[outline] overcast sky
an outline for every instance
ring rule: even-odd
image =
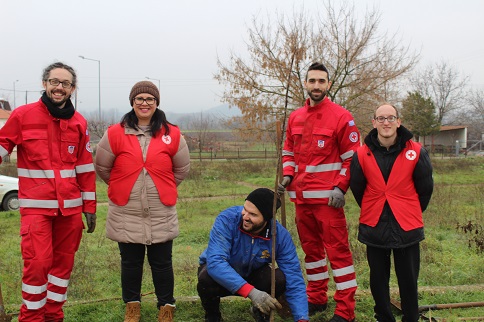
[[[12,105],[15,81],[15,102],[17,106],[24,104],[27,96],[28,102],[37,101],[40,95],[42,69],[52,62],[60,60],[74,67],[78,74],[78,109],[82,114],[96,113],[98,109],[98,61],[82,60],[79,55],[101,61],[101,110],[116,109],[121,116],[130,109],[128,98],[130,89],[135,82],[150,77],[157,86],[161,82],[161,108],[171,112],[198,112],[220,105],[220,98],[223,88],[212,78],[217,69],[217,55],[226,63],[230,51],[245,52],[246,31],[254,15],[266,16],[277,11],[289,14],[303,4],[305,10],[322,10],[322,0],[203,0],[178,0],[174,1],[160,0],[90,0],[72,1],[0,0],[1,25],[0,30],[0,97],[8,98]],[[484,0],[466,0],[458,2],[447,0],[356,0],[357,10],[363,15],[366,6],[377,6],[382,15],[381,31],[398,32],[403,41],[422,54],[421,66],[444,60],[471,78],[471,85],[484,90]]]

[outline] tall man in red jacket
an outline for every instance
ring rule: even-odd
[[[417,282],[420,264],[420,253],[419,244],[424,238],[422,213],[427,207],[433,191],[432,166],[426,150],[417,143],[411,140],[412,135],[401,123],[397,109],[393,105],[386,104],[379,107],[374,113],[373,128],[365,139],[365,145],[359,148],[352,161],[350,185],[354,196],[361,209],[358,240],[367,245],[367,258],[370,269],[370,287],[375,303],[374,311],[376,319],[381,322],[395,322],[391,309],[389,289],[390,270],[391,264],[390,256],[393,251],[395,270],[398,282],[402,306],[403,322],[419,322]]]
[[[85,214],[89,233],[94,232],[96,221],[95,175],[86,121],[75,109],[70,100],[71,94],[75,91],[77,79],[74,69],[58,61],[50,65],[43,70],[42,83],[45,91],[39,101],[19,107],[12,112],[7,122],[0,130],[0,163],[17,145],[19,188],[19,197],[21,220],[20,232],[22,257],[24,262],[22,281],[22,304],[18,320],[31,322],[56,321],[63,321],[64,316],[62,307],[67,297],[67,289],[74,262],[74,256],[79,246],[84,226],[81,213]]]
[[[359,132],[349,111],[331,101],[326,95],[331,85],[328,71],[322,63],[315,63],[310,66],[304,83],[309,96],[304,106],[292,112],[289,118],[283,153],[283,179],[278,190],[281,194],[287,185],[288,195],[295,204],[296,212],[296,224],[302,248],[305,253],[305,265],[308,282],[307,288],[309,315],[326,310],[328,298],[327,294],[329,277],[326,255],[330,262],[336,287],[335,297],[336,307],[335,313],[330,322],[345,322],[355,320],[355,294],[357,286],[352,256],[349,246],[348,235],[343,207],[345,203],[344,194],[349,186],[349,168],[353,153],[359,147]]]

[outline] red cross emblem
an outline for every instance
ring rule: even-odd
[[[406,152],[406,155],[405,155],[408,160],[413,161],[416,157],[417,155],[415,151],[414,150],[410,150]]]
[[[169,145],[171,142],[171,137],[168,135],[164,135],[162,136],[162,140],[165,144]]]
[[[358,133],[356,132],[351,132],[349,136],[350,141],[355,143],[356,142],[358,141]]]

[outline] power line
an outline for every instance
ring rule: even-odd
[[[39,90],[22,90],[16,89],[15,92],[38,92],[36,93],[40,92],[40,88]],[[13,92],[15,91],[12,89],[10,89],[0,88],[0,90],[4,91],[8,91]]]

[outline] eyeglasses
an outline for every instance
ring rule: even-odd
[[[396,116],[391,115],[391,116],[386,117],[380,116],[374,118],[377,122],[382,123],[386,120],[391,123],[395,122],[396,121],[398,117]]]
[[[62,87],[66,89],[70,89],[73,85],[72,83],[66,80],[61,82],[60,80],[56,79],[48,79],[48,82],[53,86],[59,86],[57,85],[62,84]]]
[[[134,101],[137,105],[142,105],[144,101],[145,102],[149,105],[153,105],[156,101],[156,99],[151,97],[146,98],[146,99],[140,97],[136,97],[135,96]]]

